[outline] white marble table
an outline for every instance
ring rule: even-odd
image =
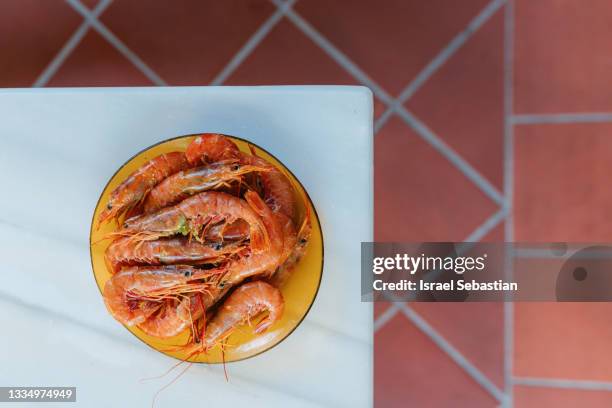
[[[172,377],[141,383],[141,378],[163,374],[175,361],[145,346],[110,317],[106,311],[90,270],[88,235],[92,213],[103,186],[116,169],[133,154],[150,145],[172,136],[206,131],[235,134],[252,140],[282,159],[307,188],[320,215],[325,241],[325,266],[321,288],[312,310],[298,329],[277,347],[255,358],[228,365],[230,381],[226,383],[221,366],[196,365],[158,397],[157,407],[220,406],[337,406],[356,407],[372,405],[372,305],[360,302],[360,242],[372,239],[372,96],[365,87],[233,87],[32,89],[0,91],[0,276],[0,320],[3,324],[0,339],[0,386],[77,386],[77,407],[150,406],[153,394]]]

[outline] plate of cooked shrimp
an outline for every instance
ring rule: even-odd
[[[323,237],[315,206],[301,183],[281,161],[262,148],[242,138],[214,133],[203,133],[172,138],[145,149],[135,155],[116,171],[103,190],[93,215],[90,237],[90,249],[93,273],[105,305],[111,316],[142,341],[160,352],[184,361],[210,363],[231,362],[251,357],[270,349],[291,334],[306,316],[316,297],[323,271]]]

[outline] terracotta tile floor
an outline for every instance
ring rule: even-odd
[[[597,112],[612,111],[612,106],[610,73],[612,70],[612,58],[610,54],[610,39],[612,35],[612,6],[608,0],[589,0],[588,7],[573,0],[518,0],[516,7],[516,61],[515,112],[520,113]]]
[[[393,117],[381,129],[375,139],[374,161],[375,165],[375,240],[380,241],[403,241],[410,242],[448,240],[462,241],[497,210],[497,206],[471,182],[460,173],[429,144],[420,138],[398,117]],[[409,214],[419,214],[419,217],[410,217]],[[447,214],[455,214],[450,219]]]
[[[588,6],[573,0],[514,0],[348,1],[298,0],[285,14],[277,7],[284,0],[153,0],[80,0],[86,13],[99,9],[102,28],[88,26],[72,4],[59,0],[3,0],[0,16],[0,86],[113,86],[243,84],[364,84],[375,92],[375,238],[380,241],[449,240],[479,239],[489,241],[610,241],[612,234],[607,209],[612,207],[612,195],[607,187],[612,173],[612,47],[612,3],[607,0],[590,0]],[[490,407],[533,407],[612,407],[611,313],[609,304],[410,304],[408,309],[381,303],[375,306],[375,406]],[[504,203],[514,210],[510,219],[499,215]],[[514,329],[510,344],[504,330]],[[512,193],[513,201],[508,203],[504,193]],[[498,220],[483,229],[487,220]]]
[[[125,57],[96,32],[91,29],[51,78],[47,85],[55,87],[86,86],[151,86],[155,84],[139,70]]]
[[[515,389],[515,407],[520,408],[531,408],[535,407],[540,408],[577,407],[600,408],[607,408],[612,406],[612,393],[601,391],[590,391],[571,389],[562,389],[523,387],[520,386]]]
[[[26,87],[32,84],[78,27],[82,20],[79,15],[61,0],[51,0],[43,2],[35,0],[7,0],[2,3],[0,17],[0,87]]]

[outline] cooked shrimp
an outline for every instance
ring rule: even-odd
[[[284,241],[283,232],[274,214],[257,193],[253,191],[248,191],[245,195],[245,199],[261,218],[265,226],[269,240],[269,250],[256,252],[255,251],[232,262],[228,265],[228,269],[226,282],[231,285],[235,285],[241,282],[246,278],[259,275],[266,272],[271,273],[278,267],[283,253],[283,245]]]
[[[191,165],[196,165],[202,163],[207,164],[229,159],[237,158],[240,152],[236,144],[229,138],[221,134],[207,133],[198,136],[190,143],[185,152],[187,159]]]
[[[266,203],[271,209],[283,231],[283,252],[279,261],[279,265],[285,262],[289,257],[294,249],[297,238],[294,221],[296,209],[293,187],[288,178],[277,168],[262,158],[256,156],[253,147],[250,146],[253,156],[243,155],[242,161],[258,165],[262,167],[267,167],[270,171],[263,173],[261,172],[257,174],[262,190],[263,198]]]
[[[186,199],[174,206],[165,208],[155,213],[138,217],[128,220],[125,224],[125,228],[115,233],[110,234],[110,236],[128,236],[137,241],[158,239],[158,238],[177,234],[188,235],[200,241],[206,236],[207,230],[211,226],[224,221],[230,224],[239,219],[244,220],[249,226],[249,236],[251,248],[256,252],[265,251],[268,247],[268,236],[266,227],[249,203],[237,197],[221,192],[203,192]]]
[[[312,231],[309,212],[308,211],[300,229],[297,233],[297,239],[295,240],[288,257],[284,261],[280,267],[275,271],[273,275],[268,281],[275,287],[282,287],[286,282],[290,276],[299,260],[305,255]]]
[[[243,175],[253,172],[266,172],[267,168],[260,166],[246,164],[245,166],[236,161],[227,161],[223,162],[214,163],[208,166],[194,168],[181,171],[167,178],[151,190],[144,202],[144,213],[149,214],[169,205],[175,204],[185,198],[200,192],[219,188],[235,181],[241,181]]]
[[[227,136],[220,134],[203,134],[195,139],[188,147],[186,153],[186,157],[191,164],[204,163],[212,163],[224,160],[239,158],[242,163],[260,168],[260,180],[264,191],[263,195],[267,204],[275,211],[280,211],[292,219],[294,219],[295,213],[295,202],[293,194],[293,186],[289,180],[278,168],[262,158],[256,156],[253,148],[251,146],[251,151],[252,155],[248,155],[241,152],[233,141]],[[265,169],[268,171],[262,171],[261,169]]]
[[[251,147],[253,155],[241,154],[241,162],[269,169],[268,171],[258,173],[259,178],[263,192],[263,196],[265,201],[273,211],[282,213],[292,220],[295,220],[295,200],[293,192],[294,189],[290,181],[278,168],[262,158],[255,156],[255,152]]]
[[[259,333],[263,332],[282,317],[284,306],[284,301],[281,292],[276,288],[262,281],[254,281],[242,285],[235,290],[223,303],[210,322],[207,324],[205,338],[205,345],[208,349],[214,346],[229,335],[234,330],[239,326],[249,321],[264,311],[268,311],[268,316],[256,325],[254,332]]]
[[[105,259],[110,270],[116,272],[123,266],[148,264],[153,265],[182,264],[192,264],[216,263],[230,255],[235,254],[245,249],[245,244],[241,242],[231,242],[225,245],[219,242],[207,243],[202,243],[183,237],[176,237],[151,241],[144,241],[136,242],[129,237],[123,237],[110,244],[105,253]]]
[[[181,299],[172,299],[165,301],[159,309],[142,323],[137,326],[147,334],[160,338],[167,338],[172,337],[180,333],[186,329],[194,326],[194,322],[202,316],[204,312],[204,305],[200,294],[193,294],[190,296],[185,296]]]
[[[245,198],[253,208],[256,208],[263,221],[266,226],[268,235],[270,239],[270,248],[266,251],[255,253],[252,251],[246,255],[230,261],[224,266],[226,271],[219,279],[217,286],[213,285],[205,295],[205,302],[210,306],[214,305],[218,300],[222,298],[229,289],[243,282],[245,279],[266,274],[270,275],[276,270],[280,263],[283,255],[283,232],[280,225],[278,225],[277,219],[270,209],[254,191],[249,191],[245,194]]]
[[[205,281],[219,272],[215,270],[211,271],[197,269],[191,266],[179,265],[172,266],[158,266],[132,267],[124,269],[116,274],[108,280],[104,287],[103,296],[107,308],[113,317],[124,325],[131,326],[142,323],[160,308],[165,300],[175,298],[179,295],[206,292],[212,283]]]
[[[123,182],[111,192],[110,198],[106,206],[99,216],[98,221],[98,227],[103,222],[112,218],[117,218],[123,213],[130,210],[140,203],[148,192],[156,185],[168,176],[184,169],[188,167],[188,163],[184,153],[180,152],[170,152],[172,153],[162,154],[154,158],[146,163],[134,172]]]

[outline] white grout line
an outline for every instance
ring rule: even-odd
[[[473,182],[488,196],[496,203],[502,205],[504,201],[501,193],[464,159],[411,113],[402,106],[394,105],[395,100],[375,82],[362,70],[320,33],[300,16],[289,6],[284,13],[296,26],[316,44],[359,82],[369,87],[378,98],[395,109],[396,113],[421,137],[430,144],[465,175],[469,179]],[[284,3],[279,0],[271,0],[279,9]]]
[[[514,182],[514,131],[511,119],[513,107],[513,45],[514,29],[513,0],[509,0],[506,9],[505,19],[504,70],[504,114],[505,118],[504,135],[504,193],[506,201],[506,206],[509,212],[507,220],[509,221],[506,226],[505,235],[506,242],[514,242],[513,208]]]
[[[401,106],[394,105],[395,100],[366,74],[354,63],[313,27],[296,13],[290,6],[284,14],[315,43],[359,82],[369,87],[378,98],[395,109],[398,115],[412,127],[418,135],[431,144],[440,153],[459,169],[464,175],[478,186],[488,196],[498,204],[503,205],[503,197],[492,184],[488,182],[485,178],[464,159],[414,116]],[[272,0],[279,8],[284,4],[279,0]],[[381,129],[378,125],[375,130]]]
[[[396,306],[394,302],[374,321],[374,334],[387,323],[394,318],[400,308]]]
[[[496,203],[503,206],[505,202],[503,195],[477,170],[473,167],[462,157],[414,115],[402,107],[398,107],[396,112],[418,135],[426,141],[465,175],[469,179],[477,186],[491,199]]]
[[[607,249],[598,250],[594,249],[581,254],[580,250],[584,248],[584,245],[577,245],[579,246],[571,245],[564,254],[557,254],[552,252],[551,248],[547,248],[542,246],[535,248],[521,248],[517,246],[513,248],[514,259],[555,259],[560,261],[569,259],[596,260],[607,260],[612,258],[612,253]]]
[[[518,114],[511,116],[511,122],[516,125],[531,124],[556,124],[579,123],[603,123],[612,122],[612,113],[557,113],[555,114]]]
[[[277,8],[277,9],[261,26],[247,41],[244,45],[217,76],[212,81],[210,85],[216,86],[222,84],[257,47],[282,18],[287,8],[292,6],[297,0],[288,0]]]
[[[505,400],[505,394],[484,374],[447,341],[446,339],[431,326],[417,313],[404,303],[398,303],[402,313],[418,328],[424,333],[441,349],[459,366],[467,373],[482,387],[501,403]]]
[[[397,100],[403,103],[416,93],[416,92],[437,70],[449,60],[451,56],[469,40],[473,34],[479,30],[499,9],[503,5],[505,4],[506,0],[493,0],[472,20],[464,30],[460,33],[445,47],[401,93]]]
[[[281,10],[283,10],[283,14],[291,21],[305,34],[326,53],[343,68],[361,83],[369,87],[377,97],[387,104],[391,104],[393,99],[386,91],[371,78],[328,40],[290,7],[282,8],[285,3],[280,0],[270,0]]]
[[[486,220],[467,236],[463,242],[478,242],[489,232],[495,228],[502,221],[503,221],[507,213],[506,209],[502,208]],[[387,322],[391,320],[400,309],[394,302],[387,310],[374,321],[374,332],[375,332],[382,328]]]
[[[504,165],[504,192],[508,213],[506,219],[504,235],[506,242],[514,242],[514,209],[513,205],[514,189],[514,132],[512,120],[513,106],[513,94],[514,34],[514,0],[509,0],[506,5],[504,19]],[[505,301],[504,306],[504,389],[506,396],[503,404],[504,408],[510,408],[514,407],[513,372],[514,350],[514,302]],[[506,253],[505,264],[506,280],[512,281],[514,263],[513,254]]]
[[[58,53],[45,68],[32,85],[32,87],[43,87],[47,85],[50,80],[57,72],[64,62],[79,44],[90,28],[90,21],[85,20],[67,41]],[[96,6],[91,14],[96,18],[99,17],[104,10],[109,6],[112,0],[101,0]]]
[[[500,224],[506,218],[507,212],[506,208],[502,208],[492,216],[487,219],[483,224],[472,232],[463,242],[478,242],[487,234]]]
[[[605,391],[612,391],[612,382],[584,380],[558,379],[523,377],[513,377],[513,384],[515,385],[532,387],[553,388],[580,390]]]
[[[399,307],[394,301],[384,312],[384,313],[374,320],[374,334],[381,329],[394,318],[399,311]]]
[[[464,30],[457,35],[429,62],[400,94],[391,107],[388,108],[375,123],[375,128],[379,128],[383,126],[390,117],[397,106],[402,105],[414,95],[423,85],[426,82],[470,39],[473,34],[479,30],[481,26],[485,23],[505,4],[506,0],[492,0],[486,7],[471,20]]]
[[[80,2],[79,0],[66,0],[74,9],[84,17],[87,23],[92,27],[134,65],[150,80],[156,85],[161,86],[167,85],[147,64],[123,43],[84,6]]]
[[[512,380],[514,348],[514,303],[507,300],[504,304],[504,370],[503,368],[504,376],[504,391],[506,395],[506,399],[504,402],[504,408],[510,408],[514,406],[514,392]]]
[[[374,334],[381,329],[398,313],[400,309],[396,303],[392,303],[385,311],[382,315],[375,319],[374,326]]]
[[[431,144],[489,196],[497,203],[505,205],[502,195],[485,179],[463,159],[415,117],[401,106],[396,108],[396,112],[422,137]],[[334,60],[361,83],[369,87],[377,97],[390,106],[394,101],[386,92],[331,43],[289,7],[284,14],[314,42]],[[479,384],[499,401],[504,401],[505,395],[483,374],[449,343],[432,328],[416,313],[403,303],[398,302],[391,306],[398,306],[404,314],[419,328],[425,333]],[[393,317],[394,311],[389,311],[385,314],[389,320]],[[282,4],[281,0],[272,0],[279,8]]]
[[[391,117],[395,111],[393,108],[388,108],[390,109],[385,110],[380,116],[374,123],[374,133],[376,134],[387,122]]]

